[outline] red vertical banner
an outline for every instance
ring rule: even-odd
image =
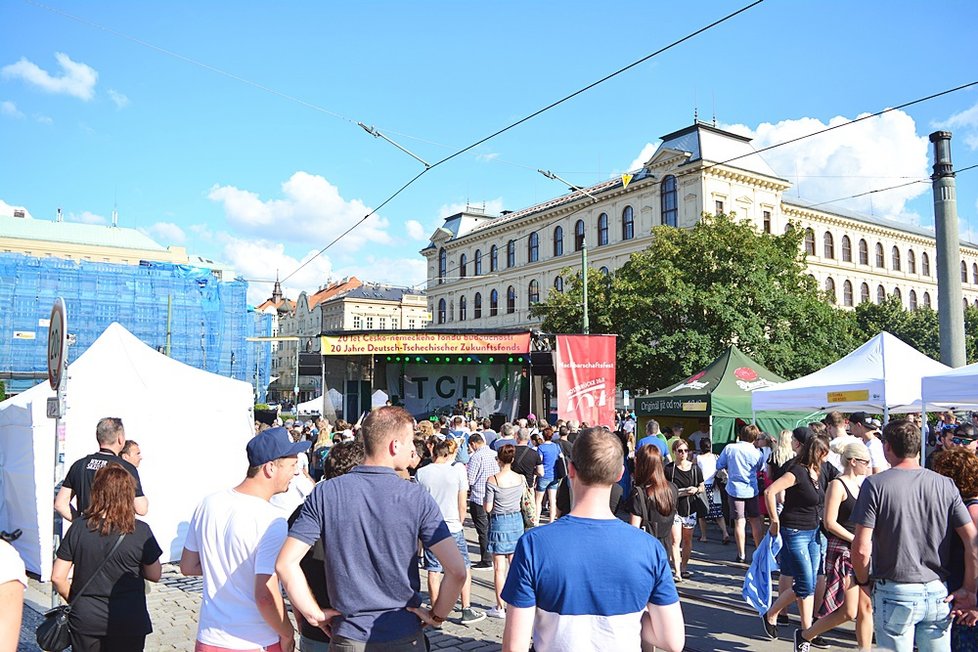
[[[558,402],[558,418],[585,422],[590,426],[606,425],[613,428],[616,390],[616,335],[557,335],[554,362],[556,374]]]

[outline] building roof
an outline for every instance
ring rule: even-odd
[[[334,299],[339,300],[351,299],[356,300],[370,300],[400,302],[405,295],[412,295],[423,296],[425,291],[417,290],[412,288],[386,285],[373,283],[366,283],[349,291],[336,296]]]
[[[0,236],[18,239],[109,247],[121,249],[147,250],[164,252],[168,249],[161,245],[148,236],[132,228],[113,226],[51,221],[25,217],[0,216]]]
[[[728,164],[733,167],[774,178],[780,178],[770,166],[750,144],[750,138],[729,132],[701,122],[697,122],[688,127],[661,137],[662,142],[652,157],[654,159],[658,153],[664,150],[670,150],[690,153],[687,164],[700,162]]]
[[[318,291],[307,296],[308,307],[311,311],[315,306],[336,296],[341,293],[352,290],[362,285],[360,280],[353,276],[329,283]]]

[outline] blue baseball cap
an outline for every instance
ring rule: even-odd
[[[293,442],[285,427],[278,427],[268,429],[252,438],[248,443],[246,449],[250,467],[255,467],[280,458],[295,456],[300,452],[307,451],[311,445],[310,441]]]

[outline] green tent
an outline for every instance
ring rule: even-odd
[[[750,422],[756,417],[755,423],[764,431],[775,436],[783,429],[790,429],[818,418],[818,414],[799,412],[760,412],[752,414],[751,393],[756,389],[781,383],[785,380],[749,358],[735,346],[731,346],[703,370],[680,382],[647,396],[637,397],[635,401],[636,414],[639,419],[640,433],[644,433],[644,423],[654,417],[659,419],[672,417],[685,427],[684,436],[693,433],[697,421],[707,419],[711,422],[712,441],[716,450],[736,439],[736,421]],[[672,425],[671,420],[662,425]]]

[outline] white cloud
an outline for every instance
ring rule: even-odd
[[[661,141],[657,141],[654,143],[649,143],[645,145],[639,154],[628,166],[627,171],[636,170],[644,166],[644,165],[651,157],[658,147]]]
[[[504,206],[503,199],[500,197],[495,199],[482,202],[458,202],[442,205],[438,210],[438,218],[439,222],[446,217],[471,209],[484,209],[485,215],[497,215],[503,210]]]
[[[340,194],[338,188],[321,176],[299,171],[282,184],[283,198],[263,200],[257,193],[231,186],[213,186],[207,195],[211,200],[222,203],[228,223],[237,230],[260,238],[326,245],[369,213],[369,208],[359,200],[345,200]],[[388,244],[392,241],[386,230],[389,225],[388,220],[372,215],[342,239],[342,246],[347,250],[360,248],[366,243]]]
[[[299,260],[285,253],[285,246],[279,242],[259,239],[242,239],[223,232],[218,238],[223,242],[223,259],[234,268],[237,274],[249,280],[248,301],[256,306],[271,296],[276,276],[284,277],[297,269],[300,265],[314,256],[318,250],[311,250]],[[313,292],[334,276],[331,260],[323,254],[315,259],[282,284],[284,294],[294,300],[301,291]]]
[[[405,223],[405,228],[408,235],[412,239],[421,241],[427,239],[427,233],[424,226],[418,220],[407,220]]]
[[[182,244],[186,239],[186,235],[182,228],[171,222],[158,222],[145,229],[139,229],[143,232],[157,240],[163,245],[178,244]]]
[[[357,265],[345,266],[336,270],[336,277],[357,276],[361,281],[383,283],[402,287],[406,286],[423,288],[427,278],[427,262],[423,257],[401,258],[395,258],[367,255]]]
[[[59,76],[54,76],[41,68],[36,64],[23,57],[17,62],[3,67],[0,71],[4,77],[20,79],[49,93],[62,94],[73,96],[85,101],[91,100],[94,95],[94,90],[98,77],[98,72],[86,64],[73,61],[68,55],[59,52],[54,55],[62,71]]]
[[[34,116],[35,121],[41,124],[49,125],[53,124],[53,120],[51,117],[44,115],[38,114]]]
[[[108,219],[103,216],[87,211],[85,211],[79,214],[73,213],[68,213],[64,216],[64,220],[68,222],[74,222],[97,225],[105,225],[109,223]]]
[[[486,162],[490,162],[496,160],[501,154],[494,152],[492,153],[477,154],[475,157],[476,160]]]
[[[978,102],[974,106],[959,112],[952,115],[943,122],[935,124],[936,127],[943,128],[955,131],[955,137],[962,136],[965,144],[972,150],[978,150]]]
[[[15,118],[23,118],[24,114],[19,110],[14,102],[10,101],[0,102],[0,115],[3,115]]]
[[[109,89],[108,94],[113,103],[116,105],[117,109],[122,109],[128,106],[130,102],[129,98],[125,95],[113,89]]]

